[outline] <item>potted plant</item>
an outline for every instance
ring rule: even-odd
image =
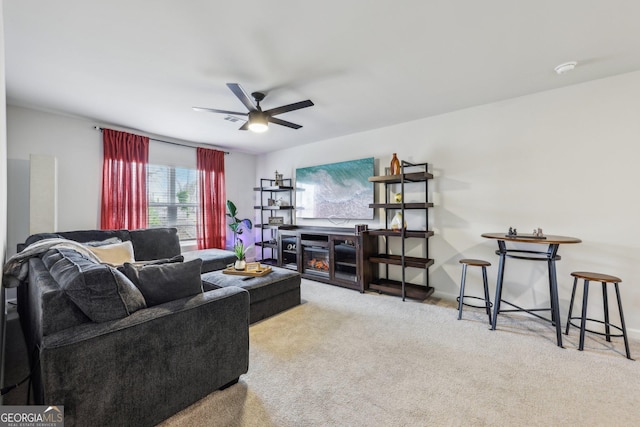
[[[238,239],[238,240],[234,245],[234,252],[237,258],[234,265],[235,270],[244,270],[246,267],[246,259],[245,259],[247,248],[246,249],[242,240]]]
[[[237,207],[231,200],[227,200],[227,209],[226,216],[232,220],[229,225],[234,235],[234,247],[238,241],[238,236],[242,234],[244,228],[251,230],[252,228],[252,221],[249,219],[239,219],[237,216]]]

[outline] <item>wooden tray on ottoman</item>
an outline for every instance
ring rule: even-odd
[[[258,262],[251,262],[246,264],[245,270],[237,270],[232,266],[225,269],[223,271],[224,274],[236,275],[254,277],[260,277],[266,275],[272,271],[271,267],[267,265],[262,265]]]

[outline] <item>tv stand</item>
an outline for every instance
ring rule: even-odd
[[[278,266],[298,271],[304,278],[357,290],[364,293],[365,287],[373,278],[373,265],[367,261],[378,249],[377,237],[372,236],[368,231],[356,233],[354,228],[313,227],[309,226],[293,226],[286,229],[281,229],[278,234]]]

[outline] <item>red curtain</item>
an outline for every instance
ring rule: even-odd
[[[197,166],[200,209],[198,217],[198,233],[197,237],[198,249],[216,248],[224,249],[226,240],[226,205],[224,159],[224,152],[216,150],[197,148]]]
[[[147,227],[147,208],[146,167],[148,159],[149,138],[103,128],[103,173],[102,182],[101,229],[135,229]]]

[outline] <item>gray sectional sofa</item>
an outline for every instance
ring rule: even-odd
[[[154,425],[216,390],[233,384],[249,369],[249,319],[256,321],[300,303],[300,277],[298,273],[275,269],[271,277],[246,280],[242,277],[223,275],[220,270],[234,260],[231,251],[210,250],[181,253],[176,229],[166,228],[141,230],[93,230],[31,235],[19,250],[43,239],[60,238],[93,244],[111,238],[132,243],[135,260],[145,262],[116,267],[96,262],[80,252],[66,248],[49,249],[28,259],[28,277],[18,288],[18,309],[31,360],[35,367],[32,376],[35,404],[64,405],[66,426],[98,425],[131,426]]]

